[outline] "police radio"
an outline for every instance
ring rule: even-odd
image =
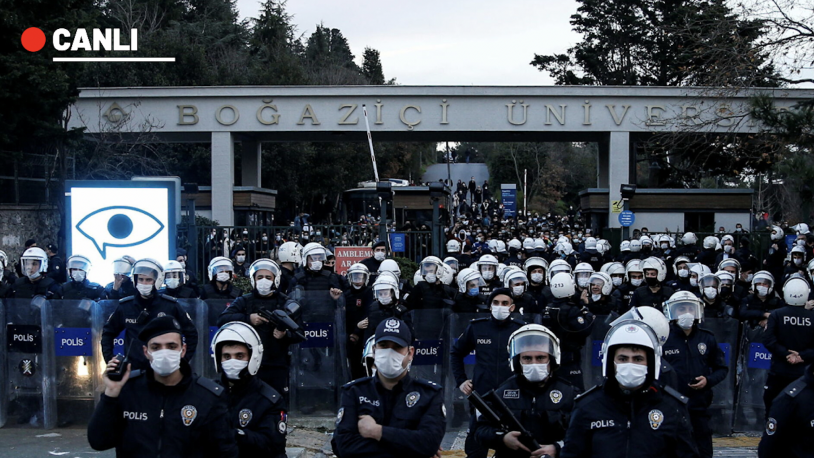
[[[114,356],[114,359],[118,360],[119,362],[116,368],[108,371],[106,376],[111,380],[117,382],[121,381],[123,377],[126,370],[127,364],[129,363],[128,358],[124,355],[119,353]]]

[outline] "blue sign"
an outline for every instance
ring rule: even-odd
[[[390,248],[392,252],[406,252],[406,237],[404,233],[389,233],[390,241]]]
[[[56,356],[92,356],[91,328],[55,328],[55,352]]]
[[[307,338],[308,339],[300,344],[300,348],[334,348],[334,336],[333,323],[305,323],[304,328],[304,333]]]
[[[476,350],[473,349],[463,360],[465,366],[466,365],[475,365],[476,363]],[[453,345],[458,342],[458,338],[457,338],[455,339],[454,340]]]
[[[635,221],[635,216],[633,212],[628,210],[625,210],[619,214],[618,220],[622,227],[629,227],[633,225]]]
[[[504,217],[508,218],[515,217],[517,212],[517,191],[513,184],[511,188],[504,188],[505,184],[501,188],[501,200],[504,206]]]
[[[718,343],[719,347],[723,353],[724,355],[725,363],[728,367],[730,363],[731,346],[729,343]]]
[[[117,354],[124,354],[124,349],[125,351],[124,345],[125,335],[126,331],[122,331],[114,340],[114,355]]]
[[[415,354],[413,365],[419,366],[426,365],[443,365],[443,349],[441,340],[422,340],[414,342]]]
[[[593,367],[601,367],[602,363],[601,351],[604,340],[592,340],[592,354],[591,363]]]
[[[768,370],[770,370],[772,354],[766,349],[762,343],[750,343],[748,360],[746,365],[750,368]]]

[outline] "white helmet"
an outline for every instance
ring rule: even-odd
[[[8,257],[6,253],[4,251],[0,250],[0,270],[4,269],[8,264]]]
[[[712,273],[710,269],[706,265],[699,263],[693,263],[690,267],[690,275],[695,274],[697,277],[699,279],[707,275],[711,275]]]
[[[681,314],[692,313],[695,319],[699,322],[703,321],[704,317],[704,304],[696,295],[688,291],[680,291],[673,294],[664,304],[664,315],[669,321],[677,320]]]
[[[589,285],[592,285],[596,282],[601,282],[601,295],[607,296],[611,294],[613,286],[612,281],[610,277],[607,273],[599,272],[595,272],[590,275],[589,281]]]
[[[461,251],[461,244],[458,240],[454,239],[450,239],[446,244],[447,253],[448,252],[453,253],[457,253]]]
[[[541,238],[535,238],[534,241],[534,247],[536,251],[545,251],[547,247],[546,244],[545,240]]]
[[[570,275],[572,271],[571,265],[567,262],[560,259],[558,259],[551,262],[550,266],[546,273],[548,282],[550,284],[551,279],[555,274],[563,272],[567,273]]]
[[[676,257],[673,263],[673,271],[676,276],[678,276],[678,264],[682,263],[689,264],[690,262],[689,258],[686,256],[681,255],[683,256],[680,256]]]
[[[534,251],[535,249],[535,240],[532,238],[525,238],[523,241],[522,245],[523,249],[527,252]]]
[[[123,256],[113,261],[112,265],[114,274],[129,276],[131,273],[133,264],[135,261],[132,257],[128,256]]]
[[[542,267],[547,272],[549,268],[548,262],[544,258],[538,257],[530,257],[524,261],[523,268],[527,273],[533,268],[538,267]]]
[[[307,244],[302,250],[302,261],[306,266],[310,268],[308,264],[310,262],[315,262],[319,261],[324,263],[327,259],[327,251],[322,245],[318,243],[313,242]]]
[[[684,245],[691,245],[697,243],[697,236],[692,232],[686,232],[682,237],[682,241]]]
[[[501,240],[496,240],[495,243],[495,248],[498,254],[499,253],[506,253],[507,251],[507,247],[505,242]]]
[[[439,277],[442,283],[443,284],[448,286],[452,284],[454,277],[454,272],[450,266],[444,263],[441,267],[441,271]]]
[[[651,246],[652,248],[653,243],[652,239],[649,236],[645,235],[640,237],[639,242],[641,243],[642,247],[647,246]]]
[[[277,257],[281,263],[294,263],[296,267],[302,264],[302,246],[296,242],[285,242],[278,248]]]
[[[699,277],[698,282],[698,286],[699,290],[703,293],[705,288],[714,288],[719,294],[721,290],[721,280],[715,275],[710,273]]]
[[[813,259],[808,263],[807,268],[807,273],[810,280],[814,281],[814,277],[812,277],[812,270],[814,270],[814,259]]]
[[[511,289],[514,283],[518,282],[522,282],[524,287],[523,291],[525,292],[527,290],[529,282],[528,278],[523,271],[518,269],[519,270],[513,270],[507,273],[504,280],[504,288]]]
[[[667,270],[666,265],[662,259],[657,257],[649,257],[644,260],[640,263],[640,267],[644,273],[645,270],[657,270],[657,278],[659,282],[663,282],[665,279]]]
[[[639,240],[634,239],[630,241],[630,251],[636,253],[636,252],[640,252],[642,248],[642,242]]]
[[[517,238],[511,240],[508,244],[508,248],[510,249],[514,249],[519,250],[522,248],[522,244]]]
[[[397,300],[399,299],[399,284],[392,275],[379,275],[374,282],[373,287],[374,295],[380,291],[387,290],[394,290],[394,299]]]
[[[503,283],[507,274],[513,271],[518,271],[522,272],[522,269],[516,266],[507,266],[501,263],[498,267],[498,278],[501,284]]]
[[[367,376],[372,376],[376,371],[374,360],[373,351],[375,344],[375,334],[374,336],[369,337],[365,344],[363,351],[362,359],[361,363],[365,368]]]
[[[612,322],[611,327],[620,322],[627,320],[636,320],[644,322],[653,330],[657,337],[660,345],[666,343],[670,333],[670,326],[669,321],[662,312],[651,306],[641,306],[637,307],[631,307],[631,309]]]
[[[444,264],[438,257],[432,256],[426,256],[421,262],[419,268],[419,272],[421,277],[426,280],[427,275],[435,275],[436,281],[440,279],[443,273],[440,269],[443,269]]]
[[[799,223],[792,228],[796,231],[797,235],[806,235],[810,233],[809,228],[809,226],[805,223]]]
[[[648,380],[658,379],[660,374],[662,352],[658,337],[654,331],[646,324],[642,321],[632,320],[624,320],[616,323],[608,332],[602,345],[602,355],[603,377],[612,377],[612,372],[608,369],[613,362],[615,347],[635,345],[648,349],[652,356],[652,361],[648,356]]]
[[[481,275],[479,271],[471,268],[465,268],[460,271],[457,278],[458,288],[461,293],[466,294],[467,292],[467,284],[471,281],[476,281],[479,288],[487,285],[486,284]]]
[[[214,280],[219,272],[233,272],[234,267],[230,259],[222,256],[218,256],[211,260],[208,266],[208,275],[210,281]]]
[[[459,262],[457,258],[451,256],[447,256],[449,257],[444,258],[443,263],[452,270],[453,275],[457,273],[459,269]]]
[[[771,240],[775,240],[776,241],[782,240],[785,236],[784,230],[781,227],[777,226],[772,226],[771,231]]]
[[[582,263],[577,264],[573,271],[574,278],[580,288],[586,288],[589,284],[589,280],[591,275],[594,271],[591,264],[582,262]]]
[[[721,270],[715,273],[715,275],[719,280],[720,287],[722,288],[727,285],[728,285],[734,289],[734,285],[736,277],[731,272]]]
[[[347,273],[347,278],[348,282],[352,284],[361,282],[362,286],[367,286],[369,279],[370,274],[368,268],[363,264],[359,263],[355,263],[348,268]]]
[[[131,277],[134,283],[138,283],[138,279],[135,275],[151,275],[154,279],[154,286],[157,290],[164,282],[164,270],[162,265],[156,260],[149,258],[145,258],[135,262],[131,272]],[[230,265],[231,267],[231,260]]]
[[[715,249],[715,246],[716,248],[718,242],[716,237],[712,236],[708,236],[704,238],[703,244],[703,248],[706,249]]]
[[[597,240],[593,237],[587,237],[585,240],[585,248],[586,250],[591,249],[597,249]]]
[[[274,277],[273,282],[275,289],[279,287],[281,280],[281,271],[279,266],[273,260],[266,258],[262,258],[255,261],[251,264],[248,272],[251,285],[254,289],[256,286],[255,274],[260,270],[270,270]]]
[[[791,277],[784,283],[783,290],[784,300],[786,304],[794,306],[804,306],[808,300],[811,290],[807,281],[800,277]]]
[[[27,266],[35,262],[39,262],[38,273],[43,273],[47,272],[48,264],[48,257],[44,250],[38,247],[29,247],[23,254],[20,259],[20,263],[24,274],[28,274],[28,270]]]
[[[550,360],[558,367],[561,361],[560,342],[556,335],[547,328],[538,324],[528,324],[521,327],[511,334],[507,346],[509,357],[510,370],[515,371],[515,360],[523,351],[543,351],[549,354]]]
[[[566,241],[561,241],[563,242],[558,242],[554,249],[555,252],[561,255],[565,255],[566,256],[570,255],[573,251],[573,247],[571,243]]]
[[[490,239],[486,242],[491,252],[497,252],[497,241],[494,239]]]
[[[184,267],[179,262],[174,260],[170,260],[164,265],[165,279],[165,283],[167,280],[167,274],[173,273],[177,273],[180,285],[186,283],[186,272]]]
[[[570,297],[575,294],[576,289],[573,277],[568,273],[563,272],[555,274],[550,280],[549,283],[552,295],[558,299]]]
[[[217,331],[213,337],[210,347],[217,374],[222,372],[221,360],[221,354],[224,344],[233,342],[243,344],[249,349],[250,355],[247,371],[252,376],[256,375],[261,365],[263,352],[263,347],[262,342],[257,332],[254,327],[246,323],[238,321],[234,321],[225,324]]]
[[[399,279],[401,274],[400,268],[398,264],[395,260],[391,259],[386,259],[380,263],[377,273],[381,274],[383,272],[390,272],[394,274]]]
[[[630,283],[630,273],[634,272],[637,273],[642,273],[643,276],[643,271],[641,267],[641,260],[633,259],[627,263],[625,270],[625,281]]]
[[[756,283],[759,282],[768,281],[769,283],[768,291],[767,295],[771,294],[773,290],[775,282],[774,276],[768,271],[763,270],[758,272],[754,274],[751,284],[751,290],[756,292]]]
[[[77,269],[85,271],[86,273],[89,272],[92,266],[91,261],[86,257],[82,255],[73,255],[67,259],[66,264],[66,268],[70,274],[70,269]],[[1,265],[0,269],[2,269]]]
[[[631,242],[627,240],[623,240],[620,244],[620,251],[623,252],[629,252],[630,250],[630,248]]]

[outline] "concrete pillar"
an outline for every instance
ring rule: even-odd
[[[631,175],[631,157],[630,132],[611,132],[608,150],[609,158],[607,171],[609,194],[609,227],[614,228],[622,227],[618,220],[618,214],[613,213],[612,202],[621,200],[620,185],[633,182]]]
[[[233,196],[234,174],[234,140],[230,132],[213,132],[211,146],[211,186],[212,218],[223,226],[234,226]]]
[[[242,172],[242,186],[248,186],[261,187],[261,150],[262,143],[254,141],[243,141],[242,144],[241,168]]]
[[[607,139],[598,143],[597,166],[597,188],[608,188],[609,184],[609,164],[610,160],[609,147],[609,140]]]

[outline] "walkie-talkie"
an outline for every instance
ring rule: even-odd
[[[124,354],[119,353],[114,356],[114,359],[118,360],[119,362],[116,368],[107,372],[107,377],[111,380],[116,382],[121,381],[126,371],[126,367],[128,363],[128,358],[126,358]]]

